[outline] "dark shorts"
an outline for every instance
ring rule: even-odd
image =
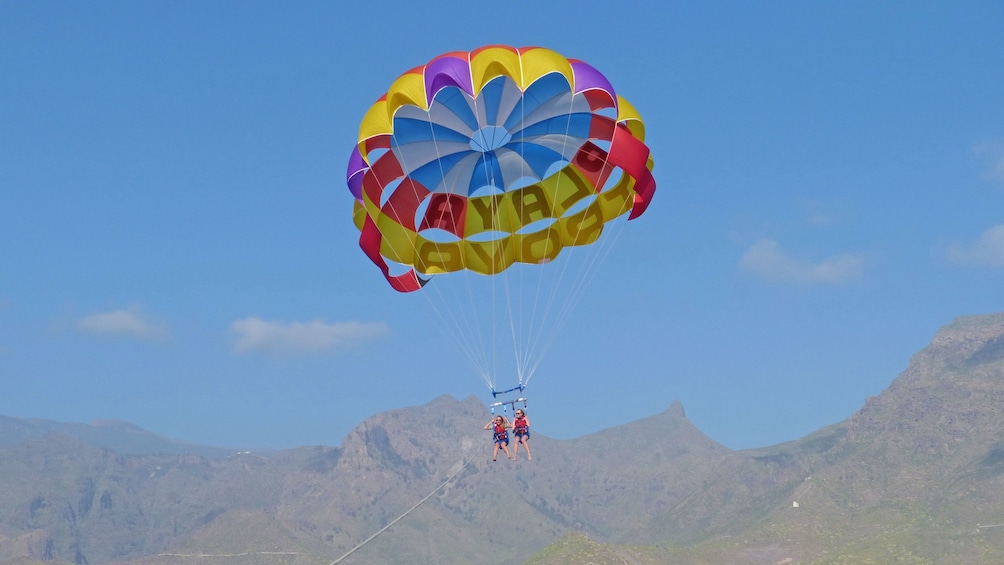
[[[509,441],[508,434],[504,434],[506,435],[496,435],[495,438],[495,443],[498,445],[508,445]]]
[[[528,429],[526,432],[522,433],[518,432],[514,432],[514,436],[519,440],[521,437],[527,440],[530,438],[530,433]]]

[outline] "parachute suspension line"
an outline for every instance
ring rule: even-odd
[[[572,262],[566,260],[561,267],[558,282],[551,287],[551,293],[547,301],[545,316],[551,316],[550,309],[560,302],[560,306],[546,336],[541,336],[534,340],[534,347],[541,347],[538,351],[528,352],[527,357],[534,360],[529,368],[527,380],[534,374],[545,356],[546,351],[550,349],[576,305],[582,298],[599,269],[599,265],[603,263],[612,250],[623,231],[625,220],[616,220],[604,224],[604,231],[612,232],[591,245],[585,250],[576,242],[571,245],[576,248],[570,251],[577,255],[582,255],[582,263],[573,277],[564,300],[559,300],[556,294],[559,288],[563,288],[563,281]],[[568,116],[574,113],[574,96],[570,97]],[[567,143],[571,120],[566,122],[565,143]],[[597,197],[602,191],[604,186],[599,186],[596,193]],[[605,161],[604,167],[611,166]],[[563,179],[559,176],[558,183]],[[545,330],[542,324],[541,331]]]
[[[480,334],[480,326],[477,322],[477,308],[472,307],[468,309],[446,307],[451,301],[450,293],[444,293],[447,289],[442,288],[443,279],[449,279],[452,287],[458,286],[452,277],[436,277],[441,279],[437,283],[423,289],[422,295],[456,342],[469,363],[487,384],[491,387],[490,368],[487,364],[483,345],[484,341]],[[433,124],[432,111],[434,107],[431,103],[426,117],[441,176],[444,180],[444,189],[450,194],[455,187],[445,187],[446,172],[443,167],[442,156]],[[447,208],[451,221],[455,223],[452,206]],[[468,284],[468,301],[473,303],[473,294]],[[431,241],[438,251],[440,247],[439,241]],[[473,323],[468,318],[468,314],[474,319]],[[440,309],[436,302],[445,306]],[[449,315],[444,315],[443,310]],[[433,296],[438,297],[434,301]]]
[[[530,266],[522,264],[517,267],[518,275],[518,289],[516,293],[516,304],[514,313],[512,295],[507,296],[506,304],[509,315],[517,376],[520,391],[524,382],[525,368],[528,363],[527,352],[530,348],[530,344],[534,341],[537,297],[533,301],[534,308],[529,320],[526,320],[527,301],[524,289],[527,285],[527,275],[530,271]],[[521,159],[520,166],[521,178],[525,175],[524,165],[526,162],[524,153],[525,139],[521,146]],[[520,124],[525,126],[526,115],[525,110],[525,104],[520,104]],[[537,283],[538,294],[542,277],[539,270],[535,270]],[[521,199],[518,204],[519,208],[518,212],[522,218],[524,203]],[[529,324],[529,331],[523,328]]]
[[[473,326],[478,335],[483,365],[485,369],[483,377],[490,390],[495,391],[497,384],[497,374],[499,369],[498,330],[498,314],[496,306],[500,292],[496,276],[490,276],[488,298],[475,296],[475,281],[479,279],[479,275],[468,272],[458,274],[463,275],[473,319]],[[499,188],[499,183],[505,183],[504,179],[495,179],[496,167],[489,167],[489,152],[481,151],[481,163],[489,174],[486,178],[492,197],[496,192],[505,193],[505,187]],[[479,97],[475,96],[472,100],[479,127],[486,127],[495,123],[488,123],[487,108],[479,108]],[[502,281],[502,291],[508,296],[508,273],[501,271]],[[492,218],[497,218],[498,206],[494,197],[489,200]],[[492,257],[496,257],[500,240],[492,238]],[[490,326],[485,329],[489,335],[487,341],[481,335],[483,322]],[[487,317],[486,321],[482,322],[481,316]],[[482,305],[487,301],[487,307]]]
[[[524,331],[525,317],[524,289],[526,282],[526,269],[520,266],[514,274],[517,278],[515,293],[508,281],[506,281],[506,305],[509,315],[509,322],[517,381],[519,385],[523,385],[524,375],[524,359],[521,355],[527,337]],[[516,310],[514,315],[513,309],[514,295],[516,304]]]
[[[501,271],[502,295],[505,301],[507,317],[509,321],[510,337],[513,347],[517,370],[519,373],[519,362],[517,341],[519,335],[514,325],[514,319],[512,307],[512,300],[513,292],[509,269]],[[492,314],[493,349],[497,356],[498,350],[498,337],[497,333],[499,324],[497,306],[498,302],[496,284],[496,277],[492,277],[492,293],[490,307]],[[494,186],[496,182],[504,183],[506,179],[495,179],[495,172],[493,167],[491,181]],[[497,213],[497,207],[493,198],[492,203],[493,218]],[[495,391],[494,383],[491,390]]]
[[[490,277],[489,283],[488,312],[488,319],[490,338],[487,342],[491,356],[489,361],[486,351],[485,356],[485,362],[489,369],[486,375],[486,381],[490,390],[495,391],[497,384],[498,358],[497,337],[497,314],[494,307],[497,289],[495,277]],[[479,129],[487,126],[487,108],[479,110],[478,103],[479,97],[475,96],[472,101],[474,105],[474,111]],[[474,291],[473,275],[465,272],[472,311],[476,313],[480,310]],[[489,167],[486,152],[482,151],[481,159],[486,171],[491,171],[492,178],[488,179],[492,190],[496,188],[494,176],[495,167]],[[497,216],[495,203],[495,199],[491,197],[490,203],[493,218]],[[485,119],[483,124],[481,118],[483,112]],[[477,322],[478,329],[480,333],[480,322]],[[492,252],[497,251],[493,246]]]
[[[423,296],[434,311],[460,346],[464,353],[472,363],[476,366],[476,356],[471,347],[470,343],[476,340],[469,340],[466,343],[457,333],[456,328],[460,327],[454,318],[452,325],[446,318],[440,310],[431,299],[429,295],[423,292]],[[381,194],[385,191],[388,185],[380,184]],[[402,161],[402,165],[407,167],[407,163],[403,162],[403,156],[398,156]],[[379,182],[379,177],[375,175],[373,178]],[[391,204],[391,209],[396,211],[393,204]],[[430,130],[432,125],[430,118]],[[390,244],[394,250],[393,243]],[[379,206],[383,203],[377,203]]]
[[[464,351],[466,356],[473,361],[475,357],[469,343],[465,343],[461,337],[457,335],[455,328],[460,327],[454,319],[451,325],[441,311],[437,308],[428,295],[423,292],[423,296],[433,309],[436,314],[447,328]],[[403,155],[396,155],[396,158],[401,160],[402,166],[407,167],[407,163],[404,160]],[[387,188],[387,185],[380,183],[380,190],[382,195]],[[379,183],[380,179],[377,174],[372,177]],[[397,252],[398,250],[394,248],[393,243],[390,241],[391,249]],[[391,210],[397,212],[392,202],[391,201]],[[434,134],[434,129],[430,118],[429,123]],[[382,206],[384,202],[378,202],[376,206]],[[394,151],[392,146],[388,151]]]
[[[523,383],[523,361],[521,357],[522,341],[524,335],[523,328],[523,315],[524,309],[523,298],[524,274],[525,270],[521,264],[513,272],[517,279],[516,281],[510,281],[509,268],[503,274],[503,282],[505,293],[505,303],[508,320],[516,374],[518,384],[517,388],[522,393]],[[524,179],[526,173],[524,167],[525,161],[524,144],[520,144],[520,179]],[[520,125],[525,123],[525,104],[520,103]],[[524,202],[519,200],[519,214],[522,218]],[[513,299],[514,293],[517,301],[515,315],[513,308]],[[525,95],[525,90],[520,90],[521,101]],[[522,82],[522,60],[520,69]],[[514,283],[516,286],[515,293],[513,288]]]
[[[591,255],[589,264],[583,268],[583,272],[576,282],[575,286],[570,291],[568,299],[559,313],[557,320],[553,326],[549,336],[544,340],[544,348],[537,358],[537,363],[532,367],[531,374],[535,371],[543,357],[543,353],[551,346],[558,336],[558,330],[571,315],[574,310],[574,306],[579,302],[589,287],[591,282],[599,271],[599,266],[604,262],[623,232],[623,227],[626,221],[621,219],[617,224],[612,233],[603,238],[605,240],[602,249]],[[609,222],[605,225],[609,228],[614,222]]]
[[[450,288],[456,292],[450,294],[455,297],[455,303],[466,302],[466,309],[469,315],[465,317],[468,339],[473,340],[472,349],[477,353],[477,366],[481,368],[481,375],[487,386],[494,387],[494,376],[495,372],[494,351],[487,348],[491,347],[491,340],[487,346],[484,338],[481,318],[483,314],[478,304],[479,298],[476,293],[476,289],[472,280],[473,274],[468,272],[453,273],[458,276],[441,277],[449,280]],[[445,300],[450,300],[450,296],[446,296]],[[459,310],[465,310],[458,307]]]
[[[552,329],[552,334],[547,341],[548,345],[556,339],[557,331],[574,310],[574,306],[578,303],[599,271],[599,266],[604,263],[616,245],[623,233],[627,220],[619,218],[613,221],[607,222],[604,227],[607,234],[600,241],[588,247],[594,251],[588,254],[588,260],[581,270],[581,275],[577,278],[575,286],[570,289],[569,298],[565,303],[562,311],[558,314],[559,320]]]
[[[584,257],[587,261],[581,266],[579,274],[576,278],[575,283],[569,290],[569,296],[558,315],[558,320],[552,328],[552,335],[545,341],[548,345],[556,339],[558,333],[557,329],[561,327],[574,310],[574,306],[578,303],[599,271],[599,266],[604,263],[623,233],[623,229],[627,221],[619,218],[614,221],[608,222],[604,225],[605,236],[598,241],[589,246],[590,250]]]
[[[432,300],[429,294],[422,292],[423,296],[460,347],[463,353],[475,368],[479,368],[477,355],[473,345],[481,341],[464,336],[460,330],[464,326],[457,321],[452,309],[446,309],[450,315],[448,319]],[[396,157],[401,160],[402,165],[407,169],[407,164],[403,158],[403,154]],[[386,190],[387,185],[380,184],[381,194]],[[485,368],[480,368],[483,378],[487,373]],[[429,124],[434,136],[434,131],[430,116]],[[393,204],[391,202],[391,210],[396,211]],[[441,295],[440,289],[436,288],[435,291]],[[374,177],[379,183],[379,178],[375,175]],[[376,203],[381,206],[384,203]],[[393,243],[390,244],[394,250]],[[444,298],[442,303],[446,303]]]
[[[450,336],[454,339],[472,367],[476,370],[481,378],[490,386],[489,369],[484,363],[484,355],[479,355],[475,347],[472,343],[476,341],[463,333],[463,326],[452,313],[453,309],[448,308],[440,309],[435,300],[426,291],[430,290],[443,301],[447,300],[442,295],[441,288],[423,289],[422,292],[429,306],[437,316],[442,324],[447,330]],[[446,310],[450,314],[448,318],[442,310]]]
[[[467,319],[467,310],[460,309],[463,318],[460,322],[453,318],[457,333],[468,340],[461,345],[469,352],[469,358],[473,359],[472,365],[481,373],[482,378],[489,381],[490,368],[485,357],[483,347],[479,357],[478,353],[478,344],[483,342],[480,333],[480,326],[477,322],[478,312],[476,308],[470,308],[470,315],[474,319],[473,323]],[[446,172],[443,168],[442,154],[439,145],[439,140],[436,136],[436,129],[433,125],[432,111],[435,106],[430,102],[429,109],[429,127],[431,131],[441,178],[446,179]],[[437,285],[436,291],[440,298],[440,303],[448,306],[451,302],[451,296],[444,293],[445,289]],[[451,224],[456,224],[453,207],[448,207],[450,216]],[[467,291],[468,302],[473,303],[473,295],[469,285]],[[452,194],[456,189],[456,185],[449,187],[443,186],[448,194]],[[450,280],[452,288],[459,286],[453,277],[442,277]],[[455,312],[456,308],[446,308],[450,312]],[[463,334],[465,328],[469,329],[469,333]],[[457,294],[456,299],[460,298],[459,293],[450,293]],[[440,244],[436,242],[437,250]],[[455,179],[454,184],[460,181]]]
[[[527,340],[524,356],[527,372],[526,379],[527,383],[539,365],[548,347],[539,347],[544,334],[556,335],[562,320],[551,318],[551,311],[557,301],[559,289],[563,288],[563,283],[569,264],[568,251],[574,252],[574,249],[566,251],[561,267],[558,271],[556,280],[551,284],[549,289],[543,290],[544,276],[538,276],[537,281],[532,312],[531,329],[534,338]],[[568,108],[566,114],[566,125],[562,140],[562,149],[560,153],[563,157],[568,150],[569,134],[571,127],[571,120],[575,107],[574,85],[570,85],[568,96]],[[559,175],[551,196],[551,201],[556,202],[563,178]],[[547,295],[543,302],[543,310],[539,318],[539,326],[537,321],[542,291]],[[550,331],[546,331],[546,325],[550,319]],[[565,302],[567,308],[569,299],[566,294]]]
[[[490,320],[489,320],[491,335],[490,343],[491,345],[491,373],[490,386],[493,391],[497,385],[498,366],[497,327],[497,314],[493,305],[496,304],[497,282],[493,276],[490,281],[491,294],[489,300]]]
[[[358,544],[343,555],[329,564],[336,565],[340,563],[345,559],[407,516],[425,502],[446,486],[460,474],[480,452],[480,450],[474,450],[473,454],[464,462],[459,469],[452,474],[442,483],[431,492],[402,514],[390,522],[368,538]]]

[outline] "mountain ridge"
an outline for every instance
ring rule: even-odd
[[[940,564],[1004,562],[1004,528],[989,527],[1004,520],[1004,361],[1004,314],[958,318],[939,330],[893,382],[846,419],[789,442],[750,450],[731,451],[696,429],[678,401],[656,415],[566,441],[534,433],[534,462],[490,461],[490,437],[481,429],[489,412],[475,396],[460,400],[443,395],[424,405],[379,413],[364,420],[336,446],[306,446],[262,455],[228,450],[200,453],[145,452],[122,438],[149,437],[126,424],[52,430],[46,424],[0,418],[0,503],[0,564],[37,559],[87,563],[212,565],[233,554],[252,565],[326,565],[391,522],[428,494],[429,500],[353,556],[351,563],[461,563],[580,563],[584,554],[597,563],[734,563],[738,564],[903,562]],[[154,450],[181,450],[180,442],[150,439]],[[115,441],[133,451],[114,451]]]

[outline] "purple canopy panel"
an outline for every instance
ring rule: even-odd
[[[347,184],[354,198],[358,201],[362,202],[362,187],[363,173],[369,168],[359,151],[358,146],[355,146],[350,157],[347,170]]]
[[[616,94],[613,87],[603,74],[590,65],[581,61],[573,60],[571,62],[575,82],[574,87],[576,95],[577,94],[587,90],[596,89],[602,90],[608,93],[614,101],[615,106],[617,99]]]
[[[453,86],[460,88],[472,97],[474,97],[470,65],[468,60],[459,58],[451,55],[442,57],[431,62],[425,67],[425,78],[427,101],[431,102],[437,92],[446,87]]]

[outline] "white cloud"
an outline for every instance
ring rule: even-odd
[[[741,268],[757,276],[773,282],[785,282],[815,284],[840,284],[848,282],[861,276],[865,260],[859,255],[845,254],[828,258],[820,262],[808,262],[792,258],[781,251],[776,241],[762,238],[742,255],[740,262]]]
[[[958,263],[997,267],[1004,267],[1004,223],[987,229],[976,241],[968,245],[956,244],[949,246],[946,254],[949,259]]]
[[[153,341],[166,341],[170,339],[170,332],[168,328],[147,318],[138,307],[134,306],[127,309],[123,309],[90,315],[80,319],[76,323],[76,328],[83,333],[100,336],[117,337],[128,337]]]
[[[280,354],[290,354],[320,352],[329,350],[350,348],[383,337],[389,333],[389,328],[383,323],[342,322],[330,324],[319,321],[304,323],[295,322],[287,323],[265,321],[255,317],[234,321],[229,329],[238,336],[234,351],[238,353],[245,353],[259,351]]]

